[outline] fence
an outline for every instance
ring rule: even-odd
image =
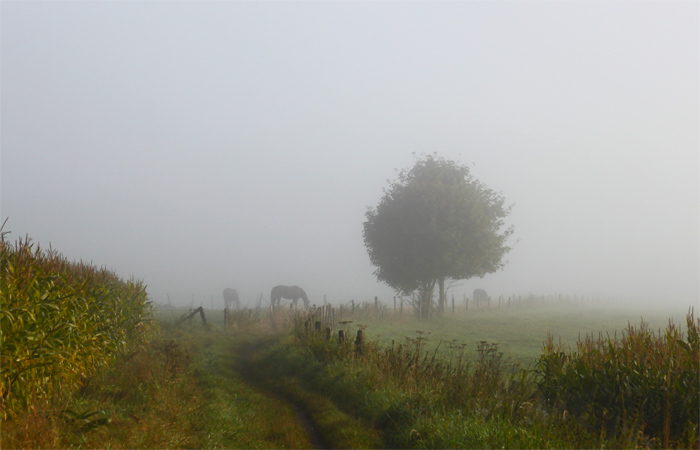
[[[377,297],[370,301],[357,302],[353,300],[337,305],[326,304],[321,306],[312,305],[308,310],[287,305],[251,308],[240,310],[224,310],[223,324],[227,326],[235,324],[241,325],[265,322],[271,324],[273,328],[280,327],[285,319],[284,312],[304,311],[311,323],[320,322],[322,327],[335,328],[337,324],[365,319],[387,318],[392,319],[417,315],[416,303],[412,298],[394,296],[389,302],[383,302]],[[610,297],[556,294],[544,295],[501,295],[482,300],[470,298],[464,293],[460,302],[452,294],[441,309],[438,304],[431,307],[431,315],[468,312],[475,313],[513,308],[566,304],[610,302]]]

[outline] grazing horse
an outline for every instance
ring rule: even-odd
[[[227,288],[223,291],[223,295],[225,303],[225,309],[231,309],[231,304],[235,305],[235,310],[240,308],[239,296],[236,290],[231,288]]]
[[[298,286],[289,286],[279,285],[272,288],[270,297],[271,305],[274,306],[279,306],[282,298],[286,299],[290,299],[293,301],[293,305],[296,306],[297,302],[300,298],[304,301],[304,307],[308,309],[309,305],[308,298],[304,290]]]
[[[484,301],[488,302],[489,298],[487,293],[485,290],[481,289],[475,289],[473,292],[473,296],[475,301],[476,301],[478,308],[478,304],[482,301]]]

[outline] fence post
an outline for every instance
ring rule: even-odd
[[[345,335],[344,330],[340,329],[338,333],[339,343],[342,343],[344,341],[345,337]]]
[[[326,340],[330,340],[331,334],[331,329],[330,327],[326,327]]]
[[[375,310],[379,309],[378,308],[378,298],[376,295],[374,299]]]
[[[315,330],[318,332],[322,331],[321,330],[321,321],[317,321],[319,320],[315,321]]]
[[[363,332],[361,329],[357,331],[357,336],[355,342],[355,350],[357,355],[362,355],[364,350],[364,339]]]

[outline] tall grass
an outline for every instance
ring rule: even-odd
[[[81,262],[70,262],[54,249],[43,250],[28,238],[20,239],[14,244],[7,241],[3,232],[0,244],[0,270],[1,280],[0,301],[0,414],[3,420],[70,394],[83,385],[87,379],[113,362],[116,355],[125,352],[130,344],[144,343],[149,333],[150,304],[143,283],[131,280],[124,282],[111,271]]]
[[[573,414],[592,428],[601,429],[602,433],[612,436],[619,436],[631,430],[643,433],[653,446],[674,447],[697,447],[700,422],[700,320],[695,320],[692,310],[687,316],[686,337],[671,321],[665,331],[653,332],[643,320],[639,327],[629,325],[620,338],[607,336],[596,339],[589,335],[578,342],[574,351],[555,343],[551,335],[545,343],[544,352],[538,363],[538,370],[541,374],[540,391],[551,408],[562,414]]]
[[[476,357],[469,357],[467,345],[452,341],[443,341],[430,351],[425,350],[429,337],[425,332],[382,347],[377,340],[366,342],[360,354],[352,340],[326,339],[324,334],[306,330],[306,317],[299,316],[294,328],[299,347],[308,352],[281,350],[273,358],[284,362],[284,366],[301,378],[309,389],[322,390],[346,410],[361,417],[381,430],[384,441],[390,448],[454,448],[515,447],[524,448],[558,446],[559,442],[541,433],[536,433],[526,428],[539,413],[531,402],[535,385],[530,372],[520,367],[519,362],[506,359],[496,343],[478,342],[475,349]],[[295,354],[300,361],[291,361]],[[355,335],[346,329],[346,335]]]
[[[664,332],[653,333],[644,321],[639,327],[629,326],[620,337],[588,337],[578,342],[576,353],[555,345],[552,338],[545,342],[544,353],[534,368],[522,368],[517,362],[504,358],[497,344],[481,341],[476,343],[476,357],[468,358],[466,345],[451,341],[442,341],[426,351],[428,337],[425,333],[383,346],[377,341],[366,342],[362,352],[357,352],[351,340],[326,339],[326,334],[307,330],[305,317],[298,317],[294,329],[299,347],[307,351],[280,351],[274,356],[305,380],[307,388],[327,391],[334,401],[369,421],[383,431],[383,439],[392,447],[472,448],[479,447],[560,448],[635,447],[698,448],[699,355],[698,334],[699,324],[690,313],[687,318],[687,338],[672,322]],[[290,361],[294,354],[300,361]]]

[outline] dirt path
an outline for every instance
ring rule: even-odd
[[[329,448],[324,441],[322,436],[318,432],[315,427],[308,414],[300,407],[294,404],[291,404],[295,412],[297,421],[302,428],[306,430],[309,441],[314,449],[327,449]]]
[[[309,442],[314,449],[327,449],[329,448],[321,435],[316,428],[309,414],[299,405],[293,403],[273,392],[264,389],[266,394],[276,398],[280,401],[289,404],[293,410],[295,414],[297,422],[306,432]],[[253,342],[248,342],[241,346],[237,351],[238,357],[237,365],[240,372],[246,380],[258,389],[261,389],[259,385],[253,381],[249,371],[251,357],[257,352],[274,343],[275,339],[261,339]]]

